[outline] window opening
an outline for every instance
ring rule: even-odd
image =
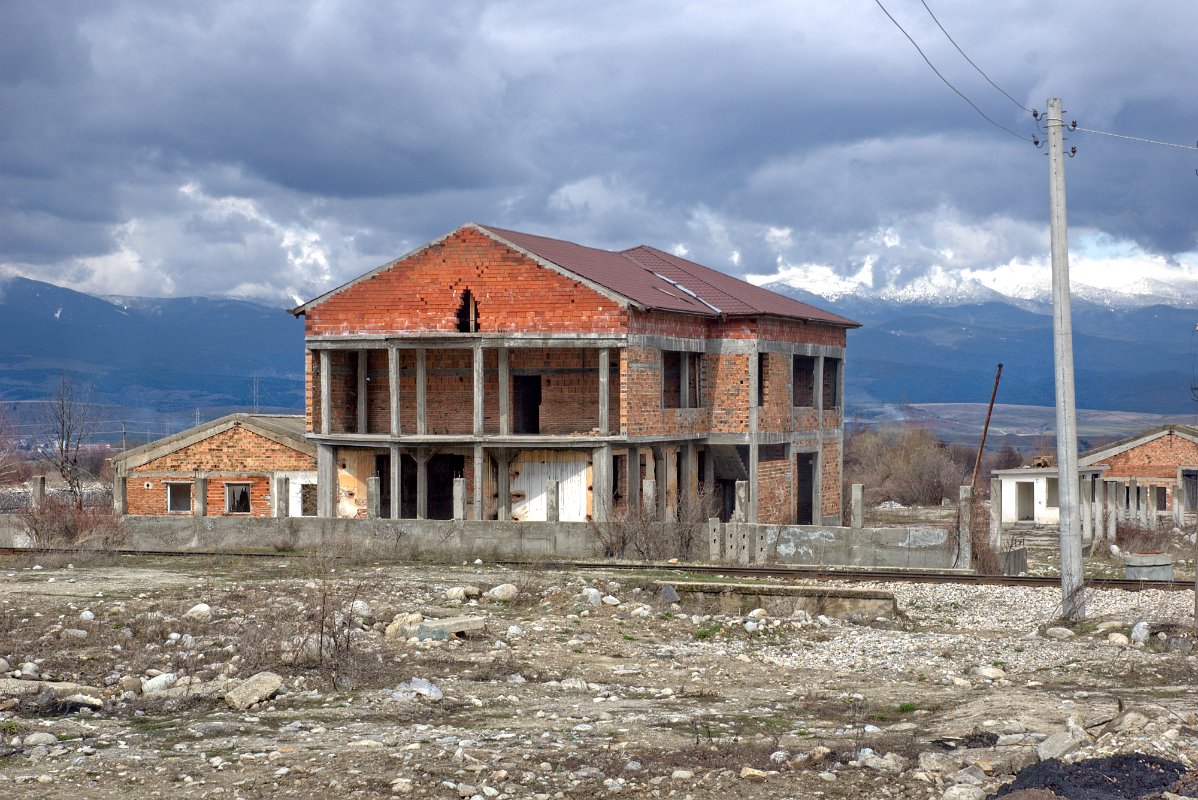
[[[689,408],[698,408],[702,406],[702,354],[695,352],[685,353],[686,365],[686,390],[685,405]]]
[[[815,382],[816,358],[803,355],[794,355],[792,362],[792,406],[797,407],[811,408],[815,406],[815,395],[814,388]]]
[[[540,434],[539,411],[542,400],[541,375],[514,375],[512,379],[513,403],[513,433],[518,434]]]
[[[476,300],[474,299],[470,290],[466,289],[463,293],[461,303],[457,312],[457,331],[470,333],[479,331],[478,322],[478,309]]]
[[[839,381],[841,365],[841,359],[825,357],[823,373],[823,409],[838,409],[841,404]]]
[[[683,408],[682,387],[682,353],[678,351],[662,351],[662,402],[664,408]]]
[[[192,513],[192,483],[167,483],[167,504],[169,513]]]
[[[758,365],[757,398],[757,406],[762,408],[765,404],[765,390],[767,377],[768,363],[768,357],[766,353],[758,353],[757,359]]]
[[[226,513],[231,514],[250,513],[251,509],[250,498],[250,484],[226,484]]]

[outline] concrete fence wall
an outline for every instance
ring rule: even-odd
[[[946,529],[934,527],[888,528],[857,528],[834,526],[757,525],[740,523],[712,524],[708,526],[709,560],[744,564],[773,563],[838,566],[937,569],[953,568],[956,555],[955,540]]]

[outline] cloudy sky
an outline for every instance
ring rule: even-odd
[[[471,220],[613,248],[649,243],[738,275],[786,276],[813,288],[975,278],[1012,292],[1047,280],[1047,184],[1045,151],[989,124],[941,83],[873,0],[646,1],[478,0],[157,2],[0,0],[0,269],[92,292],[147,295],[236,295],[282,305],[309,298]],[[965,52],[1020,104],[1040,110],[1055,95],[1082,127],[1191,145],[1198,139],[1198,3],[1092,0],[926,1]],[[1067,165],[1075,279],[1095,286],[1197,276],[1198,152],[1076,132],[1066,142],[1080,151]],[[955,50],[918,0],[882,0],[944,74],[997,122],[1027,138],[1037,131],[1031,116],[990,86]]]

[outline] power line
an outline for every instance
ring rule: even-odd
[[[1198,146],[1186,145],[1132,136],[1105,131],[1090,129],[1074,125],[1069,128],[1071,130],[1085,132],[1133,141],[1190,150],[1198,150]]]
[[[982,118],[995,127],[1021,140],[1030,141],[1030,137],[1024,136],[997,122],[982,111],[974,102],[943,76],[912,37],[890,13],[880,0],[874,0],[877,5],[912,44],[924,60],[941,81],[976,111]]]
[[[1030,114],[1034,114],[1033,110],[1023,105],[1012,96],[999,86],[967,55],[943,26],[924,0],[920,0],[923,6],[936,24],[965,60],[994,88],[1005,96],[1018,107]]]

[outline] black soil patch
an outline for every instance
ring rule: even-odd
[[[1091,759],[1068,765],[1055,758],[1029,767],[1020,772],[1014,781],[1001,788],[992,798],[1004,797],[1021,790],[1040,789],[1049,790],[1064,800],[1151,800],[1159,797],[1186,773],[1186,767],[1180,763],[1153,756],[1140,754],[1123,754],[1110,757]]]

